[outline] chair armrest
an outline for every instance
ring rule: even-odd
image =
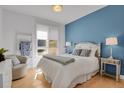
[[[27,57],[23,56],[16,55],[16,56],[22,65],[22,63],[27,63]]]

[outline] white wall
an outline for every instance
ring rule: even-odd
[[[4,34],[3,32],[4,39],[4,43],[5,41],[4,46],[6,48],[10,50],[7,52],[12,53],[16,53],[16,34],[18,33],[22,33],[29,34],[33,35],[33,34],[35,30],[34,26],[35,24],[34,25],[34,20],[33,18],[28,16],[22,15],[15,13],[4,10],[3,13],[3,28]]]
[[[0,9],[0,49],[2,46],[2,9]]]
[[[34,63],[29,64],[31,65],[35,64],[36,59],[37,61],[36,56],[37,51],[36,48],[37,50],[36,43],[36,24],[42,24],[46,25],[55,26],[59,27],[59,36],[60,34],[59,39],[60,43],[59,44],[59,54],[63,53],[64,49],[63,48],[64,45],[61,44],[64,44],[64,29],[62,24],[59,24],[55,22],[48,20],[43,19],[30,16],[18,13],[12,12],[13,11],[4,10],[3,8],[3,20],[2,18],[3,22],[2,21],[3,29],[3,38],[4,44],[3,42],[3,47],[9,50],[8,54],[15,54],[17,53],[16,42],[17,44],[16,35],[18,33],[31,34],[32,36],[32,40],[33,46],[32,44],[33,52],[33,56],[32,60]]]
[[[4,42],[3,47],[9,50],[7,53],[10,54],[16,54],[17,52],[17,48],[16,44],[17,42],[16,38],[17,39],[16,35],[19,33],[29,34],[32,35],[33,39],[32,37],[32,43],[36,42],[35,41],[34,36],[35,30],[35,25],[34,27],[35,23],[35,22],[33,18],[34,17],[27,16],[12,12],[5,10],[3,10],[3,38]],[[35,55],[34,46],[32,47],[33,49],[33,55]],[[30,64],[29,62],[30,66],[31,66],[34,64],[30,62]]]
[[[63,25],[61,25],[59,29],[59,54],[61,54],[65,53],[65,26]]]

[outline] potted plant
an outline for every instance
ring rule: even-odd
[[[0,48],[0,62],[5,60],[4,53],[8,51],[9,50],[3,49],[5,48]]]

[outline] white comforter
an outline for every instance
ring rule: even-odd
[[[39,66],[42,70],[47,80],[52,83],[52,87],[59,88],[69,87],[69,86],[73,80],[77,77],[81,75],[83,75],[87,74],[96,70],[98,70],[99,66],[98,59],[95,57],[83,57],[77,56],[66,54],[60,56],[63,56],[75,58],[75,62],[71,63],[67,65],[63,65],[59,63],[55,62],[54,62],[51,60],[44,58],[41,59],[38,65],[38,68]]]

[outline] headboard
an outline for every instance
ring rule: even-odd
[[[88,48],[97,48],[96,54],[99,59],[101,56],[101,43],[88,42],[81,42],[75,45],[75,49],[79,49],[87,47],[86,48],[90,47]]]

